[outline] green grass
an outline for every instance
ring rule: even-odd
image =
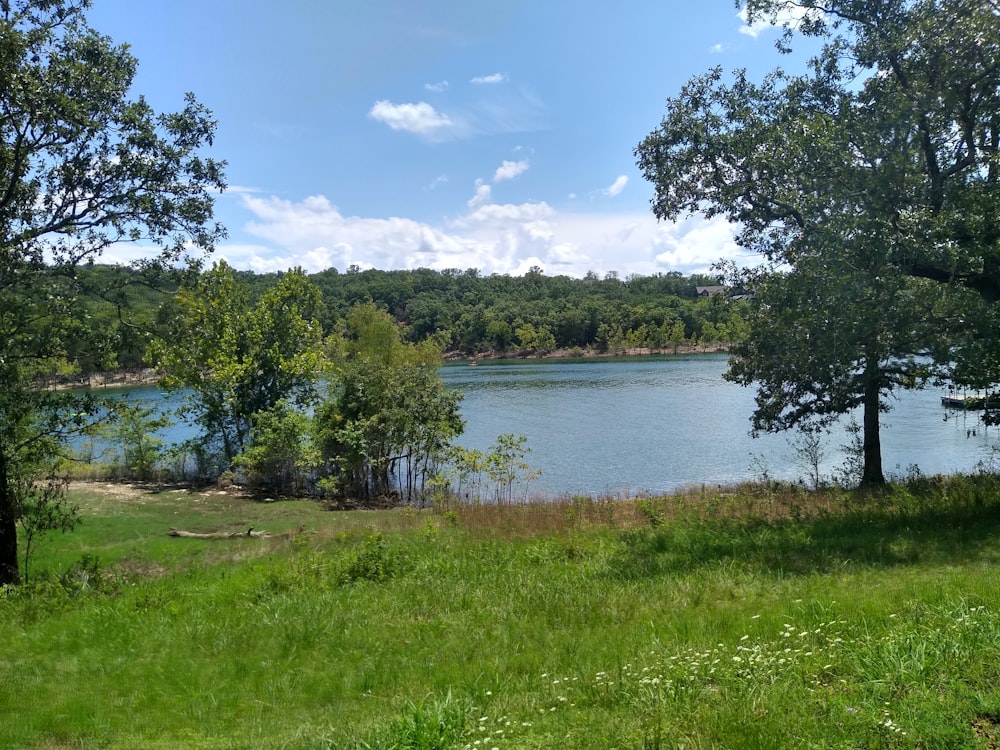
[[[34,585],[0,594],[0,748],[853,748],[993,748],[1000,731],[1000,479],[979,477],[921,480],[876,497],[756,487],[618,503],[576,499],[545,505],[331,513],[310,502],[259,503],[218,493],[73,491],[86,520],[77,532],[43,540],[33,564]],[[250,526],[279,533],[305,528],[306,533],[264,539],[194,540],[167,537],[167,529],[242,531]]]

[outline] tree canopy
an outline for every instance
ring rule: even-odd
[[[140,267],[174,262],[211,247],[224,231],[212,217],[214,194],[224,188],[223,164],[204,156],[203,149],[212,143],[215,125],[210,113],[189,94],[181,111],[160,114],[130,91],[138,63],[125,46],[118,46],[86,25],[87,0],[6,0],[0,3],[0,584],[18,582],[16,523],[21,511],[25,472],[37,472],[53,448],[46,425],[74,425],[73,421],[50,419],[67,399],[32,391],[33,378],[67,357],[76,320],[80,315],[78,265],[97,259],[105,248],[117,242],[141,242],[150,247],[150,256]],[[79,416],[89,410],[82,402],[68,412]]]
[[[153,360],[165,374],[163,382],[168,389],[187,388],[189,404],[187,413],[203,430],[202,444],[220,446],[225,470],[247,445],[254,415],[270,410],[283,400],[297,401],[301,406],[310,403],[320,371],[320,344],[322,337],[318,318],[321,307],[319,291],[298,268],[288,273],[252,304],[245,286],[237,280],[231,268],[223,262],[198,278],[193,287],[183,287],[164,311],[171,337],[158,339],[152,347]]]
[[[658,217],[671,220],[690,213],[725,217],[737,226],[737,241],[771,262],[757,300],[757,321],[745,346],[737,347],[729,376],[741,383],[759,383],[755,426],[776,430],[864,406],[866,457],[863,481],[881,483],[877,416],[893,388],[917,385],[929,372],[921,355],[935,355],[949,374],[996,381],[968,351],[980,353],[997,312],[969,298],[968,289],[991,301],[1000,295],[1000,192],[1000,10],[994,0],[801,0],[748,0],[748,19],[776,19],[790,11],[799,21],[782,35],[779,48],[786,51],[798,32],[821,39],[822,46],[805,71],[795,75],[779,69],[755,83],[741,70],[727,76],[718,68],[691,80],[669,101],[663,123],[635,148],[639,167],[656,188],[651,207]]]

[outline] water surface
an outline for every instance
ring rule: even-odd
[[[524,435],[531,450],[525,461],[542,473],[527,489],[533,495],[630,495],[671,491],[687,486],[726,484],[768,476],[783,481],[809,477],[809,471],[789,447],[796,434],[765,435],[755,439],[749,435],[754,391],[723,380],[728,356],[722,354],[609,359],[484,361],[474,368],[465,363],[449,363],[440,370],[445,385],[465,392],[461,407],[467,428],[457,442],[468,448],[488,449],[500,434]],[[902,476],[914,466],[926,474],[974,471],[979,464],[993,462],[997,431],[983,429],[977,412],[946,411],[940,403],[941,389],[902,393],[882,420],[883,466],[888,475]],[[839,449],[850,437],[842,427],[824,438],[823,475],[830,477],[846,459]],[[177,408],[181,397],[165,395],[153,386],[121,390],[132,400],[157,409]],[[179,424],[160,433],[167,443],[178,443],[196,434],[191,426]]]
[[[789,446],[795,433],[752,438],[749,433],[755,391],[723,380],[728,356],[721,354],[565,361],[545,360],[482,362],[476,367],[455,363],[441,369],[445,383],[466,393],[461,407],[467,421],[466,432],[457,442],[467,447],[486,449],[499,433],[525,434],[532,450],[527,461],[543,472],[532,488],[546,494],[627,494],[668,491],[691,485],[730,483],[767,476],[788,481],[808,476],[809,469],[798,460]],[[986,434],[975,412],[946,412],[941,405],[939,389],[903,393],[883,419],[883,464],[888,474],[903,475],[915,465],[926,474],[974,470],[979,462],[992,460],[996,431]],[[842,427],[823,439],[827,454],[822,471],[829,476],[845,462],[839,447],[851,439]]]

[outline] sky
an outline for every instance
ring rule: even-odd
[[[734,231],[725,221],[690,217],[676,223],[657,221],[649,209],[653,190],[636,168],[633,149],[661,121],[667,102],[687,80],[716,66],[760,74],[787,62],[774,50],[775,28],[749,27],[731,0],[282,0],[93,0],[89,25],[118,43],[127,43],[140,63],[134,86],[158,111],[179,111],[188,91],[212,111],[219,124],[210,156],[226,161],[228,189],[217,199],[216,214],[229,231],[213,255],[240,269],[268,272],[300,267],[310,273],[328,269],[479,269],[480,273],[520,275],[536,265],[547,275],[701,273],[722,259],[755,262],[732,241]],[[142,249],[118,246],[106,253],[108,261],[128,260]]]

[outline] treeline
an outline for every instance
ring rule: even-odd
[[[298,269],[279,274],[257,275],[219,263],[201,272],[140,272],[119,267],[87,266],[65,282],[76,285],[83,311],[57,366],[63,376],[117,367],[154,368],[163,390],[178,392],[184,404],[171,415],[123,402],[108,403],[100,432],[113,449],[98,463],[123,478],[237,482],[267,493],[310,495],[353,502],[422,501],[435,491],[506,503],[514,498],[514,486],[534,476],[522,459],[527,448],[516,435],[501,435],[491,452],[464,451],[451,443],[465,428],[458,409],[461,394],[445,390],[437,371],[445,352],[537,354],[558,348],[607,352],[727,343],[741,334],[745,312],[742,301],[719,291],[712,278],[672,274],[649,277],[547,277],[535,268],[523,277],[483,276],[474,271],[328,271],[310,276]],[[164,445],[156,434],[174,420],[195,426],[197,434],[180,445]],[[712,295],[699,296],[698,286],[712,286]],[[80,456],[90,466],[96,459]]]
[[[430,337],[418,344],[403,340],[401,325],[389,313],[370,302],[353,305],[328,333],[318,319],[325,306],[318,286],[299,270],[287,272],[258,294],[228,266],[222,263],[182,284],[154,314],[169,334],[153,338],[147,351],[148,362],[161,374],[160,388],[177,394],[182,405],[170,412],[112,397],[102,400],[102,417],[79,430],[93,439],[80,444],[74,459],[103,475],[130,479],[238,483],[260,492],[322,497],[339,503],[424,502],[432,495],[462,491],[464,498],[512,501],[516,482],[533,476],[523,461],[523,438],[504,434],[490,453],[462,450],[451,443],[465,428],[458,407],[462,394],[446,389],[438,374],[443,352]],[[196,434],[179,444],[166,445],[157,432],[179,420],[195,428]]]
[[[725,295],[698,296],[698,288],[718,286],[717,277],[671,273],[620,278],[614,273],[600,277],[592,272],[583,278],[544,275],[537,267],[522,276],[482,275],[476,270],[352,270],[342,273],[332,269],[306,276],[321,294],[317,315],[323,334],[328,336],[356,305],[370,303],[390,314],[401,326],[402,338],[410,344],[430,340],[443,351],[470,355],[547,353],[555,349],[619,353],[644,347],[652,351],[674,351],[687,345],[709,347],[742,339],[747,311],[741,301]],[[83,311],[76,330],[69,333],[65,365],[52,375],[88,374],[113,369],[136,369],[150,366],[146,351],[151,340],[170,336],[170,307],[178,289],[196,282],[196,277],[161,274],[154,278],[123,267],[94,265],[78,269],[76,281],[83,291]],[[285,274],[233,271],[233,277],[252,301],[259,299],[276,286]]]

